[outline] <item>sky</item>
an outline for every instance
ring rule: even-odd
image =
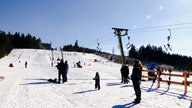
[[[192,47],[191,42],[192,36],[192,1],[190,0],[129,0],[59,0],[0,0],[0,30],[13,33],[18,32],[26,34],[28,33],[38,38],[41,38],[42,42],[51,43],[53,47],[59,48],[61,46],[70,44],[74,44],[77,39],[79,46],[91,48],[96,49],[97,45],[97,41],[100,45],[101,51],[112,52],[114,48],[115,55],[120,53],[118,46],[118,38],[114,34],[114,30],[111,28],[123,28],[128,29],[128,34],[130,37],[130,42],[126,36],[122,36],[124,51],[125,53],[130,50],[126,48],[126,44],[129,42],[135,45],[137,49],[138,48],[143,45],[145,46],[148,45],[162,46],[163,50],[169,53],[179,54],[181,55],[192,56]],[[171,50],[166,51],[163,46],[167,44],[167,38],[170,34],[168,29],[172,30],[171,31],[171,39],[168,41],[172,48],[172,52]]]

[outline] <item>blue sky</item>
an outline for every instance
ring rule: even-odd
[[[91,48],[96,49],[97,45],[97,40],[99,41],[102,51],[106,51],[112,53],[112,49],[114,48],[116,54],[119,54],[118,43],[118,38],[114,34],[113,27],[129,29],[128,34],[130,37],[130,43],[132,43],[138,48],[142,45],[147,45],[149,44],[157,46],[162,46],[167,43],[167,37],[169,34],[168,28],[172,32],[170,42],[173,51],[166,51],[172,53],[177,53],[183,55],[192,56],[192,46],[191,42],[192,38],[192,0],[123,0],[56,0],[0,0],[0,30],[13,33],[18,32],[26,34],[29,33],[34,36],[40,37],[43,42],[52,42],[54,47],[58,47],[64,45],[70,44],[74,44],[77,39],[80,46],[87,47]],[[128,51],[125,46],[128,42],[127,36],[122,37],[125,54]]]

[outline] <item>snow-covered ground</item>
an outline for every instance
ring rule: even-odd
[[[64,52],[64,60],[68,60],[69,65],[68,82],[61,84],[56,84],[50,83],[46,80],[51,79],[57,78],[58,72],[55,66],[58,63],[55,60],[54,67],[51,67],[51,51],[47,50],[23,49],[14,49],[9,55],[1,59],[0,60],[0,76],[4,76],[6,78],[2,81],[0,81],[0,108],[127,108],[131,107],[138,108],[192,108],[192,87],[189,85],[187,94],[184,94],[184,86],[180,85],[171,84],[168,92],[167,89],[167,83],[162,83],[160,88],[156,88],[157,84],[155,83],[152,89],[149,89],[152,83],[151,81],[144,81],[141,83],[142,99],[141,103],[135,105],[131,103],[135,98],[132,82],[127,84],[120,83],[120,71],[121,65],[108,61],[101,57],[91,54],[87,54],[72,52]],[[94,90],[94,80],[92,80],[96,72],[99,72],[101,79],[101,90]],[[74,67],[74,63],[80,61],[82,62],[83,68],[78,68]],[[61,53],[58,51],[54,51],[54,59],[61,58]],[[24,63],[26,60],[28,63],[28,68],[25,68]],[[13,63],[14,67],[9,67],[9,63]],[[100,62],[93,62],[95,58]],[[130,72],[132,71],[132,67],[130,67]],[[168,79],[168,75],[164,77]]]

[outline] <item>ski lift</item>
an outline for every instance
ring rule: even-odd
[[[133,45],[132,43],[131,45],[127,46],[127,49],[131,48]]]
[[[164,45],[164,47],[166,50],[167,52],[168,50],[172,51],[172,48],[170,44],[169,43],[169,42],[171,38],[171,31],[172,30],[168,29],[169,33],[169,36],[167,38],[167,43],[168,44]]]
[[[127,36],[128,40],[128,44],[127,42],[126,46],[128,50],[130,48],[134,45],[130,43],[130,36]]]
[[[97,38],[97,51],[101,51],[102,48],[100,48],[99,38],[98,40]]]
[[[128,40],[128,44],[127,42],[126,46],[130,45],[130,36],[127,36]]]

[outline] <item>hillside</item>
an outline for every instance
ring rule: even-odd
[[[0,81],[0,108],[67,108],[126,108],[130,107],[139,108],[187,108],[192,107],[192,88],[190,85],[188,88],[188,93],[184,94],[183,90],[184,86],[171,84],[169,91],[167,91],[167,83],[162,83],[160,88],[156,88],[157,84],[155,83],[152,89],[149,89],[152,83],[151,81],[144,81],[141,83],[142,101],[141,103],[136,105],[131,104],[135,97],[134,91],[132,86],[132,82],[125,84],[120,83],[121,76],[120,75],[120,69],[121,65],[112,62],[99,56],[92,54],[86,54],[74,52],[64,52],[64,60],[68,60],[69,66],[68,82],[61,84],[54,84],[47,81],[48,79],[53,78],[57,78],[58,71],[55,66],[57,63],[56,59],[61,57],[61,51],[54,51],[54,56],[55,60],[52,68],[50,59],[52,55],[50,50],[24,49],[13,49],[9,55],[1,59],[0,60],[0,76],[4,76],[6,78],[2,81]],[[101,79],[101,90],[94,90],[94,80],[92,80],[95,75],[95,72],[99,72]],[[74,63],[79,62],[77,61],[81,61],[83,68],[74,67]],[[26,60],[28,63],[28,68],[25,68],[24,63]],[[13,67],[9,67],[9,63],[13,63]],[[132,67],[130,65],[130,72],[132,71]],[[166,75],[165,78],[169,78]]]

